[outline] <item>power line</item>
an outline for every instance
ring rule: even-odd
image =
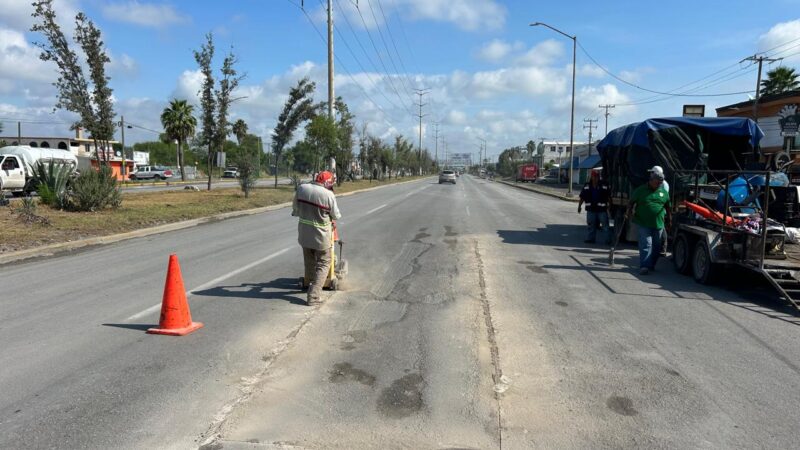
[[[684,94],[660,91],[649,89],[628,81],[616,75],[603,66],[592,57],[579,41],[578,45],[586,56],[598,67],[611,77],[625,84],[640,90],[661,95],[675,96],[700,97],[708,97],[725,96],[747,94],[753,91],[734,92],[728,93],[702,94]]]
[[[389,23],[381,3],[380,0],[375,0],[379,7],[382,16],[384,20],[384,23],[390,38],[390,41],[399,61],[400,65],[403,70],[403,74],[406,81],[409,87],[409,89],[413,89],[413,84],[409,78],[407,69],[404,62],[402,57],[397,47],[396,42],[389,26]]]
[[[393,78],[389,73],[389,71],[386,65],[374,40],[364,17],[359,6],[356,4],[356,9],[364,27],[368,37],[378,57],[378,59],[381,64],[387,76],[387,79],[391,88],[400,100],[400,103],[403,104],[404,100],[395,86]],[[408,112],[413,115],[413,111],[408,107],[406,107]]]
[[[398,109],[403,109],[403,107],[396,105],[384,92],[372,78],[369,72],[359,60],[343,35],[335,25],[333,26],[347,48],[353,56],[359,66],[372,84],[382,96],[388,102],[394,107]],[[379,75],[381,71],[369,55],[369,54],[362,44],[356,33],[354,28],[349,20],[348,16],[342,8],[337,2],[336,4],[340,12],[352,34],[354,39],[364,54],[367,60],[375,70]]]
[[[388,102],[395,108],[402,109],[402,108],[398,106],[379,88],[377,83],[373,79],[369,71],[364,66],[356,55],[352,48],[338,27],[334,23],[334,28],[341,40],[369,81],[384,98]],[[339,6],[340,11],[350,27],[354,37],[357,42],[367,56],[367,59],[374,65],[366,51],[358,39],[353,29],[349,24],[349,20],[340,7]]]
[[[395,75],[401,73],[395,63],[395,59],[392,55],[387,43],[385,39],[379,22],[376,16],[374,9],[370,0],[366,0],[370,10],[372,16],[380,37],[382,43],[387,52],[387,56],[394,70]],[[405,85],[405,80],[402,78],[400,78],[400,82],[404,90],[410,95],[410,91],[409,87]],[[386,25],[388,31],[388,26],[385,21],[385,15],[384,18],[384,25]]]
[[[345,73],[362,92],[369,101],[373,104],[387,117],[390,115],[373,99],[353,76],[342,61],[336,56],[334,57]],[[327,42],[324,37],[314,22],[305,9],[301,7],[301,10],[320,38],[323,42]],[[394,125],[385,118],[384,120],[391,126]]]

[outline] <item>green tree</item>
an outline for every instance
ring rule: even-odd
[[[194,107],[185,100],[172,99],[168,107],[164,109],[161,115],[161,123],[170,139],[174,139],[178,142],[177,146],[178,162],[182,181],[186,181],[185,166],[183,146],[187,139],[194,135],[197,125],[197,120],[193,114]]]
[[[213,146],[215,142],[216,126],[215,120],[216,100],[214,93],[215,81],[212,67],[211,66],[215,50],[212,33],[206,34],[206,41],[198,51],[194,51],[194,56],[197,63],[203,76],[203,83],[199,92],[201,108],[201,132],[198,138],[199,144],[207,148],[208,190],[211,190],[211,180],[214,155]]]
[[[778,67],[767,72],[767,78],[761,81],[761,94],[763,95],[778,94],[789,91],[800,89],[800,82],[794,68],[782,67]]]
[[[337,174],[337,183],[340,185],[349,174],[354,157],[353,151],[355,126],[354,121],[355,117],[350,111],[348,106],[344,102],[340,96],[336,101],[336,107],[337,117],[336,121],[337,137],[337,146],[334,156],[337,162],[336,168]]]
[[[248,127],[246,123],[243,119],[239,119],[233,124],[232,128],[233,134],[236,136],[238,144],[241,146],[243,141],[248,133]]]
[[[99,149],[99,144],[103,142],[103,147],[110,150],[108,143],[113,137],[116,126],[114,119],[112,96],[113,91],[109,86],[109,78],[106,74],[105,67],[110,61],[101,38],[101,33],[91,20],[82,13],[78,13],[75,19],[76,28],[74,36],[74,40],[81,48],[85,56],[91,82],[85,76],[83,66],[57,22],[52,0],[39,0],[32,3],[34,10],[32,15],[36,21],[30,29],[44,36],[45,41],[36,43],[41,52],[39,56],[44,61],[54,62],[57,66],[58,78],[54,84],[58,93],[55,108],[69,111],[77,114],[79,118],[72,124],[71,129],[83,128],[87,130],[94,141],[95,149]],[[110,152],[101,152],[96,152],[98,162],[107,163]]]
[[[201,141],[208,149],[207,157],[208,165],[208,190],[211,189],[212,171],[216,153],[224,149],[226,139],[230,131],[228,120],[229,109],[232,102],[236,100],[230,96],[245,76],[237,73],[235,66],[238,60],[231,50],[223,60],[221,71],[221,77],[217,86],[211,65],[213,60],[215,49],[212,33],[207,33],[206,42],[202,44],[200,50],[194,51],[194,56],[203,76],[203,83],[199,92],[201,99],[201,117],[202,131],[200,137]]]
[[[282,153],[286,146],[291,140],[298,127],[304,122],[311,119],[314,115],[314,108],[312,96],[315,89],[315,83],[310,81],[307,77],[298,81],[297,85],[290,90],[289,96],[279,117],[273,133],[273,140],[272,144],[276,162],[275,173],[275,187],[277,187],[278,179],[278,164]]]
[[[310,144],[315,153],[314,170],[315,172],[323,169],[328,158],[335,156],[338,146],[338,130],[335,122],[326,115],[315,115],[308,123],[306,127],[306,136],[305,140]]]

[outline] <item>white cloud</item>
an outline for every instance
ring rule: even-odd
[[[770,54],[779,57],[783,56],[787,57],[783,62],[796,62],[800,61],[800,55],[796,54],[800,51],[798,47],[800,36],[800,19],[776,24],[767,33],[763,34],[759,37],[758,45],[759,51],[766,51],[775,48]]]
[[[175,10],[173,6],[165,4],[145,3],[141,3],[136,0],[130,0],[124,3],[116,3],[103,6],[102,10],[103,14],[107,19],[124,22],[146,27],[161,28],[171,25],[186,23],[189,19]]]
[[[456,109],[452,109],[447,116],[447,123],[454,125],[462,125],[466,124],[467,120],[467,116],[464,112]]]
[[[27,32],[35,21],[31,15],[33,11],[32,1],[26,0],[0,0],[0,24],[15,30]],[[74,25],[74,18],[78,10],[77,0],[55,0],[53,6],[56,13],[57,20],[66,35],[71,36]]]
[[[499,95],[517,95],[521,93],[530,96],[552,95],[564,92],[566,85],[566,79],[560,72],[548,68],[534,67],[511,67],[492,71],[476,72],[468,83],[469,90],[466,95],[473,95],[479,98],[489,98]]]
[[[493,63],[498,63],[507,57],[513,51],[513,46],[505,41],[498,39],[493,39],[482,46],[477,52],[476,56],[481,60]]]
[[[388,20],[391,14],[400,14],[405,19],[449,22],[466,31],[485,30],[496,30],[502,28],[505,22],[506,8],[494,0],[396,0],[379,4],[374,0],[360,0],[358,7],[353,2],[347,1],[339,2],[335,11],[336,15],[343,10],[352,25],[361,28],[374,29],[384,24],[384,14]],[[319,7],[312,14],[314,21],[321,22],[326,21],[326,13],[324,7]]]
[[[134,58],[124,52],[118,56],[115,55],[108,50],[110,61],[108,68],[109,75],[113,77],[134,77],[138,72],[138,64]]]
[[[606,73],[599,67],[593,64],[586,64],[577,67],[577,76],[583,77],[598,78],[602,78],[606,76]],[[571,64],[567,67],[571,72]]]
[[[27,89],[39,90],[53,82],[56,77],[55,66],[39,60],[39,50],[28,42],[22,32],[0,27],[0,78],[7,89],[4,93],[8,94]]]
[[[403,8],[403,4],[412,18],[434,20],[445,20],[455,24],[462,29],[469,30],[487,29],[493,30],[502,28],[505,22],[506,8],[493,0],[396,0],[399,8]]]
[[[536,66],[552,64],[554,60],[555,60],[562,56],[564,52],[564,48],[562,43],[553,39],[548,39],[539,43],[515,60],[515,63],[519,65],[530,66]]]

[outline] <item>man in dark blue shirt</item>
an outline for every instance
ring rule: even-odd
[[[585,243],[595,243],[597,230],[601,224],[606,235],[605,244],[611,244],[612,238],[609,226],[610,190],[607,184],[600,177],[599,170],[591,170],[590,181],[585,184],[580,193],[578,211],[580,214],[583,203],[586,203],[586,207],[588,234]]]

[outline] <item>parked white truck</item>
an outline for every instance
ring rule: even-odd
[[[78,158],[68,150],[64,150],[48,148],[38,148],[27,146],[7,146],[0,148],[0,191],[22,192],[32,189],[32,184],[36,164],[40,162],[47,164],[51,161],[71,167],[74,172],[78,166]]]

